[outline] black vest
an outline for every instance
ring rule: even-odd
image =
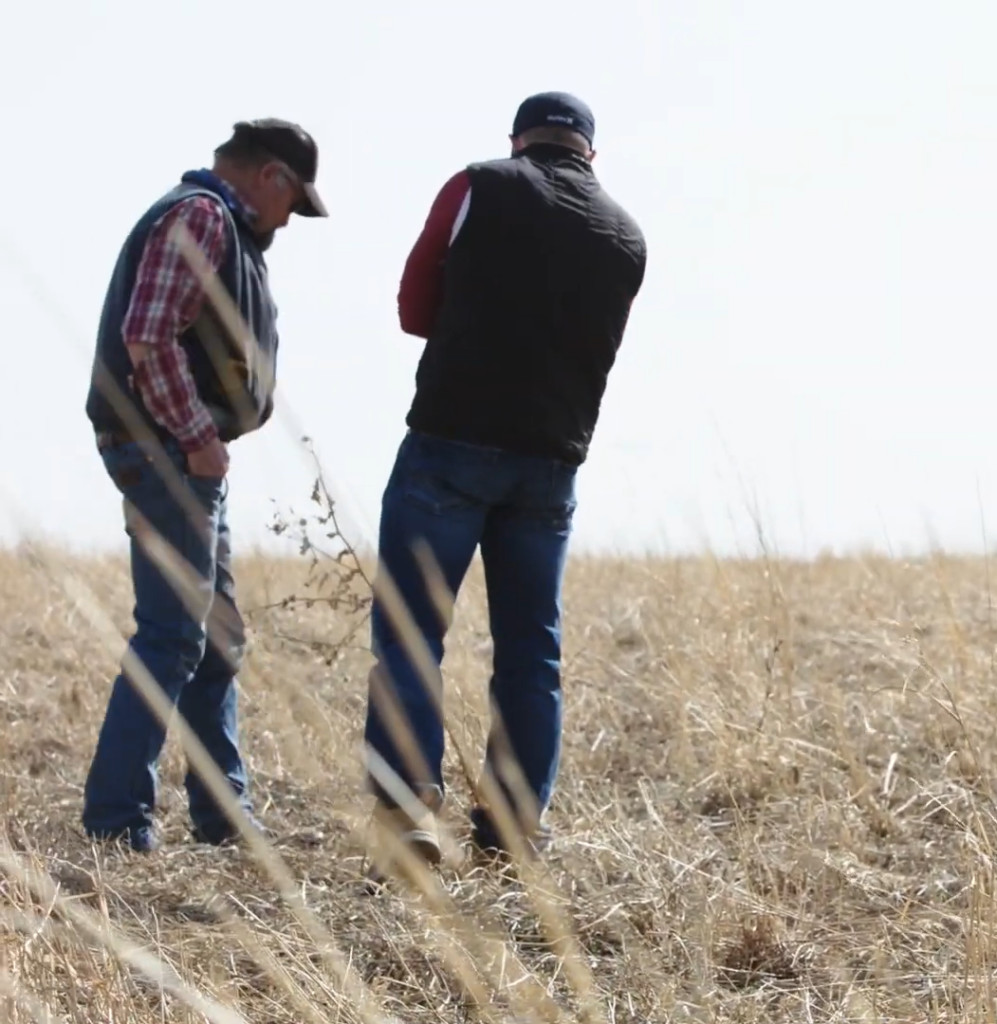
[[[412,429],[449,439],[578,464],[586,459],[609,373],[624,334],[631,303],[642,284],[646,259],[645,240],[636,222],[601,188],[588,161],[564,147],[535,144],[513,157],[468,167],[472,194],[467,216],[446,258],[443,304],[418,366],[415,397],[406,421]]]
[[[152,418],[131,381],[133,367],[122,337],[122,329],[147,237],[159,219],[181,200],[201,194],[217,200],[226,217],[226,253],[217,275],[255,337],[259,351],[247,355],[241,344],[232,339],[215,315],[209,298],[204,300],[199,318],[178,339],[186,354],[199,397],[209,410],[223,442],[259,428],[272,414],[277,347],[276,308],[270,295],[266,262],[248,225],[226,202],[224,196],[207,185],[182,182],[148,208],[126,238],[115,265],[102,309],[86,411],[95,429],[131,433],[129,422],[120,413],[121,394],[156,435],[163,440],[168,435]]]

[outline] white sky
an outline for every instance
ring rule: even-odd
[[[117,250],[136,217],[188,168],[205,165],[236,119],[270,115],[300,120],[320,144],[319,185],[333,214],[329,221],[297,220],[279,235],[269,257],[281,324],[280,407],[314,438],[354,540],[374,536],[380,494],[404,426],[420,344],[397,329],[395,300],[400,269],[439,185],[467,161],[505,154],[513,112],[525,94],[554,87],[578,92],[596,111],[599,177],[643,225],[649,244],[648,274],[607,392],[595,444],[580,475],[576,546],[755,552],[750,507],[756,503],[771,545],[790,555],[873,546],[898,552],[938,543],[955,550],[978,547],[984,527],[997,535],[994,385],[997,176],[997,4],[980,2],[704,2],[446,2],[359,4],[96,0],[15,5],[3,16],[0,306],[5,312],[0,539],[14,539],[25,526],[79,548],[124,545],[119,500],[97,457],[83,409],[97,317]],[[259,434],[232,445],[232,521],[238,547],[266,540],[271,501],[305,507],[310,483],[287,420],[276,418]]]

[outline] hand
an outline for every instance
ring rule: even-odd
[[[187,453],[187,466],[189,474],[197,477],[222,478],[226,475],[229,464],[229,458],[226,445],[217,438],[201,448]]]

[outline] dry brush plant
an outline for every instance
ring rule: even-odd
[[[330,637],[327,633],[306,638],[275,629],[277,638],[292,644],[303,644],[322,654],[328,665],[333,663],[345,645],[353,641],[368,620],[374,585],[371,574],[356,546],[344,533],[340,525],[335,499],[331,493],[311,437],[303,436],[300,443],[311,460],[314,476],[307,512],[298,512],[292,507],[286,510],[275,507],[268,529],[275,536],[293,543],[306,568],[299,587],[250,610],[249,617],[258,621],[263,614],[277,610],[292,613],[322,608],[329,613],[325,619],[329,625],[341,619],[346,623],[346,632]]]

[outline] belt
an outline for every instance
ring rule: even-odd
[[[135,439],[130,435],[122,431],[108,430],[98,430],[95,435],[98,451],[118,445],[130,443]]]

